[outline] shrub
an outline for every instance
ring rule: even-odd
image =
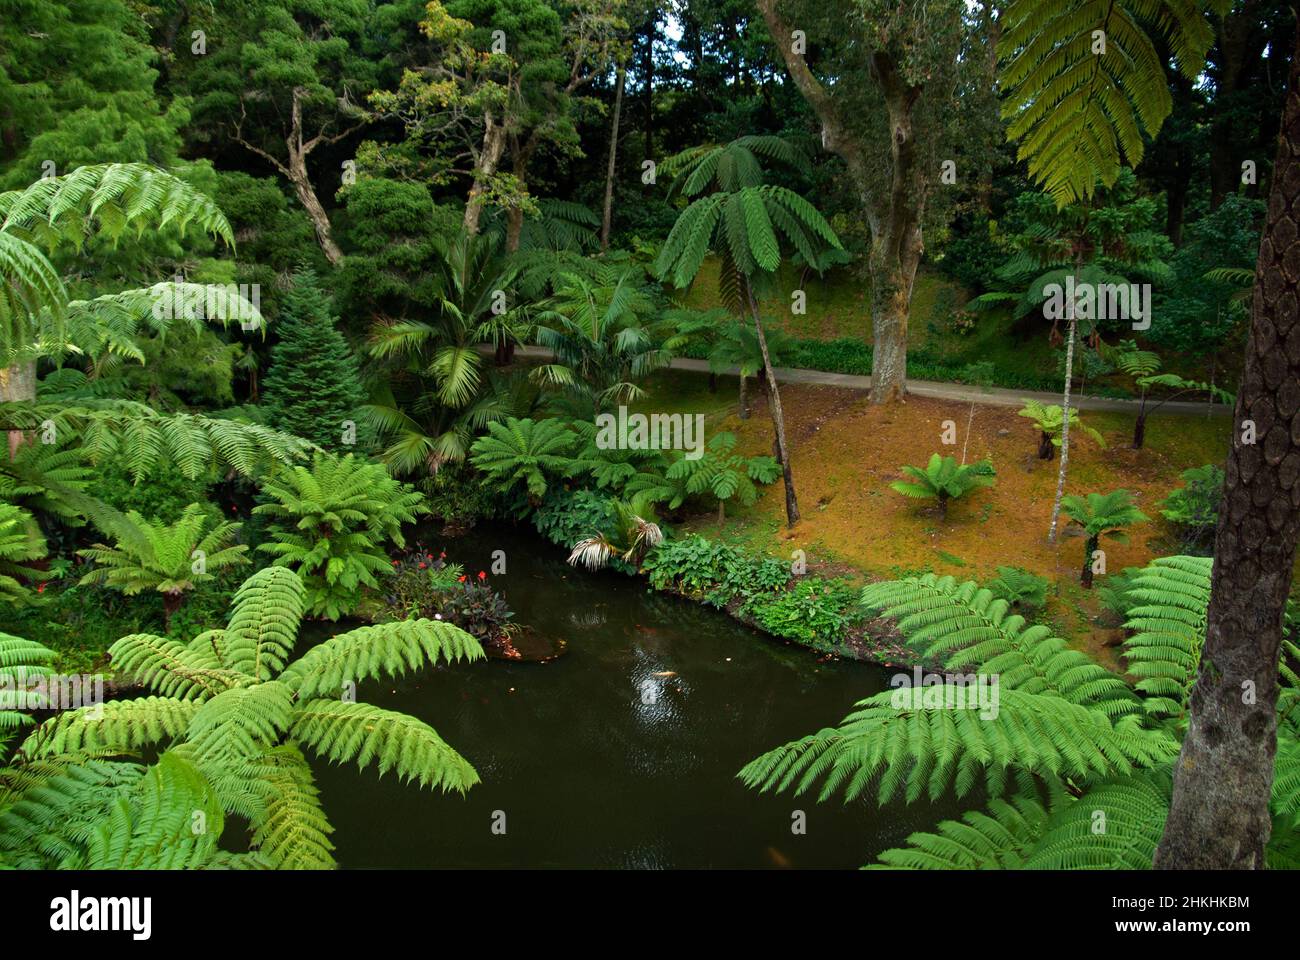
[[[350,454],[341,458],[317,452],[310,467],[298,466],[278,472],[264,484],[263,493],[268,500],[252,512],[274,518],[268,529],[273,541],[257,548],[274,556],[274,565],[291,567],[299,573],[307,590],[308,613],[334,620],[356,608],[363,587],[377,588],[377,576],[390,574],[391,562],[384,550],[388,541],[404,547],[401,527],[427,511],[417,491],[393,479],[382,465],[361,460]]]
[[[1185,470],[1181,475],[1183,486],[1173,489],[1161,505],[1161,515],[1178,528],[1182,552],[1194,555],[1211,555],[1225,478],[1223,470],[1213,464]]]
[[[857,600],[855,591],[839,581],[828,581],[817,578],[805,578],[797,582],[792,589],[778,593],[767,599],[756,600],[746,605],[745,610],[761,626],[770,633],[824,649],[831,649],[843,641],[846,630],[856,617]]]

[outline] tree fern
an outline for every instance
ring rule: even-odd
[[[34,584],[49,578],[49,573],[29,564],[46,556],[46,541],[33,517],[24,510],[8,503],[0,502],[0,601],[16,606],[29,604],[33,598]]]
[[[424,620],[374,625],[337,635],[287,664],[305,606],[305,591],[297,573],[274,566],[255,573],[237,593],[226,628],[201,634],[188,644],[138,634],[120,639],[109,651],[120,673],[166,695],[111,702],[57,715],[33,731],[18,753],[19,765],[0,774],[0,850],[37,850],[41,863],[68,866],[103,865],[332,867],[330,827],[300,748],[306,746],[328,761],[371,766],[425,786],[463,792],[479,780],[471,765],[421,720],[350,699],[356,683],[373,678],[399,676],[424,665],[483,658],[483,650],[474,638],[451,624]],[[216,828],[210,844],[175,835],[171,807],[157,798],[155,786],[174,781],[178,792]],[[215,847],[224,814],[238,815],[250,824],[254,852],[246,859],[235,859]],[[155,747],[163,758],[141,781],[125,773],[115,786],[116,767],[103,767],[98,757],[131,755]],[[35,656],[26,646],[0,641],[0,656],[15,663]],[[67,809],[79,809],[79,819],[68,820]]]
[[[863,589],[863,605],[897,621],[898,628],[924,661],[939,661],[948,670],[997,674],[1000,687],[1059,697],[1073,704],[1095,708],[1113,718],[1141,713],[1140,701],[1120,678],[1080,652],[1071,649],[1046,626],[1027,625],[1023,617],[1011,613],[1009,603],[973,582],[927,574],[916,578],[872,584]]]
[[[998,50],[1008,139],[1020,141],[1019,158],[1027,162],[1031,178],[1041,183],[1061,207],[1075,199],[1091,197],[1098,185],[1110,186],[1118,176],[1123,161],[1136,168],[1144,154],[1144,138],[1154,137],[1173,106],[1161,57],[1144,28],[1154,25],[1172,52],[1179,71],[1190,81],[1197,77],[1214,33],[1200,6],[1184,0],[1051,0],[1014,0],[1006,8]]]
[[[306,590],[307,612],[335,620],[359,604],[362,587],[377,588],[380,577],[391,573],[386,544],[405,545],[402,526],[428,510],[419,492],[393,479],[383,465],[364,461],[351,454],[340,458],[318,452],[310,467],[298,466],[274,474],[263,483],[265,502],[253,509],[255,514],[271,516],[270,535],[274,542],[261,545],[258,549],[274,557],[274,565],[291,567],[302,577]]]
[[[761,790],[790,789],[801,795],[823,780],[819,800],[841,791],[851,800],[875,783],[877,800],[882,804],[900,795],[910,802],[927,795],[932,801],[951,789],[960,797],[981,784],[993,795],[1002,793],[1010,767],[1041,775],[1096,779],[1172,760],[1179,744],[1166,732],[1143,729],[1137,717],[1127,716],[1113,723],[1100,711],[1069,703],[1057,697],[1010,688],[1001,690],[998,709],[987,711],[972,702],[955,709],[949,706],[917,709],[911,705],[893,706],[894,690],[866,699],[839,725],[766,753],[743,768],[739,775],[746,784]]]
[[[1155,716],[1181,716],[1185,710],[1191,688],[1195,681],[1206,625],[1206,614],[1210,593],[1212,558],[1168,557],[1155,560],[1130,581],[1127,596],[1130,606],[1126,627],[1133,633],[1123,642],[1129,673],[1138,678],[1136,688],[1145,694],[1144,707]]]
[[[522,483],[529,495],[538,499],[545,495],[548,483],[547,474],[562,475],[570,466],[570,455],[574,448],[574,436],[557,420],[510,419],[488,424],[488,433],[473,444],[471,461],[484,474],[488,483],[502,492],[513,491]]]

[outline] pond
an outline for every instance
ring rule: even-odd
[[[364,684],[359,699],[420,717],[473,764],[483,781],[463,797],[420,789],[353,767],[316,766],[324,804],[335,827],[336,857],[342,867],[857,868],[910,834],[960,811],[922,804],[816,803],[812,796],[765,795],[746,789],[734,776],[744,764],[765,750],[839,721],[857,700],[888,687],[888,670],[851,661],[818,662],[818,654],[773,640],[699,604],[646,592],[644,581],[612,573],[591,574],[565,566],[561,549],[523,530],[488,526],[458,539],[426,537],[472,574],[490,569],[492,551],[504,549],[508,572],[491,580],[506,595],[518,621],[568,643],[563,657],[541,664],[490,660],[433,670],[406,681]],[[806,834],[792,832],[796,810],[806,814]]]

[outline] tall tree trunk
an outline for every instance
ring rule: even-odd
[[[622,100],[626,73],[624,68],[619,67],[617,71],[615,103],[613,113],[606,176],[600,243],[602,253],[608,250],[612,221],[614,182]]]
[[[657,33],[657,10],[652,9],[645,30],[645,51],[643,57],[642,68],[644,87],[643,112],[644,140],[644,159],[653,159],[653,133],[654,119],[653,98],[654,64],[653,48]]]
[[[747,378],[742,371],[739,377],[739,410],[738,414],[740,419],[745,420],[749,419],[750,413],[747,392]]]
[[[464,231],[472,236],[479,232],[479,226],[484,200],[484,195],[488,188],[487,183],[496,172],[506,143],[506,129],[487,113],[482,145],[475,163],[474,178],[467,201],[463,222]]]
[[[900,401],[906,394],[907,327],[913,283],[922,248],[921,225],[926,204],[927,186],[917,153],[912,114],[923,88],[908,84],[896,61],[885,51],[876,49],[871,58],[870,75],[883,97],[888,118],[890,163],[887,187],[878,191],[874,185],[879,179],[875,166],[878,161],[849,118],[843,117],[834,93],[820,82],[790,41],[792,30],[777,9],[777,0],[756,1],[795,86],[818,118],[823,148],[843,158],[871,233],[872,318],[874,343],[871,400],[877,404]]]
[[[1058,482],[1051,514],[1048,538],[1049,543],[1055,543],[1068,466],[1072,376],[1074,355],[1077,332],[1076,303],[1073,295],[1067,303],[1068,331],[1062,413],[1063,418],[1058,475]],[[1081,248],[1076,254],[1074,269],[1074,286],[1077,291],[1082,262],[1082,253]]]
[[[28,360],[18,362],[0,369],[0,402],[34,401],[36,396],[36,360]],[[19,448],[27,439],[25,432],[20,430],[10,430],[8,434],[8,445],[10,460],[15,457]]]
[[[1257,261],[1251,325],[1216,537],[1206,632],[1197,679],[1190,698],[1188,728],[1175,769],[1172,805],[1153,865],[1167,869],[1262,868],[1271,829],[1269,807],[1276,749],[1278,666],[1284,614],[1300,532],[1300,282],[1300,238],[1295,211],[1300,208],[1300,26],[1299,22],[1266,221]],[[1258,443],[1242,444],[1243,420],[1253,420]]]
[[[763,362],[768,391],[768,403],[774,429],[778,459],[782,468],[788,527],[793,527],[800,518],[785,431],[784,419],[779,390],[772,366],[756,303],[752,291],[746,282],[746,292]]]
[[[328,216],[316,193],[306,169],[305,158],[301,153],[295,152],[290,159],[289,169],[290,173],[289,177],[298,198],[312,224],[320,247],[331,266],[338,266],[343,257],[343,253],[332,236],[332,227]]]

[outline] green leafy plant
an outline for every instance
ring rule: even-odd
[[[95,566],[81,578],[81,584],[102,584],[130,596],[146,591],[155,591],[163,595],[165,619],[168,623],[184,601],[185,594],[226,568],[247,563],[247,545],[230,543],[240,531],[240,524],[221,521],[214,522],[201,504],[190,504],[175,523],[163,524],[149,520],[134,511],[128,513],[115,546],[99,544],[77,551]]]
[[[16,605],[26,605],[32,601],[32,589],[28,584],[39,584],[51,575],[29,564],[45,557],[47,549],[45,539],[33,517],[24,510],[11,504],[0,502],[0,602]]]
[[[590,570],[600,569],[616,559],[637,570],[648,552],[664,541],[664,534],[653,511],[653,503],[644,495],[637,495],[629,502],[614,499],[608,502],[611,523],[607,532],[595,532],[574,543],[567,561],[570,565],[581,565]]]
[[[1018,415],[1031,420],[1040,434],[1037,458],[1045,460],[1053,459],[1057,448],[1061,447],[1064,418],[1061,405],[1045,405],[1034,399],[1026,399]],[[1071,430],[1081,431],[1101,447],[1106,446],[1103,436],[1096,430],[1082,422],[1077,407],[1070,410],[1070,424]]]
[[[1013,566],[998,566],[998,577],[989,582],[988,587],[995,597],[1005,600],[1014,608],[1021,611],[1033,611],[1041,609],[1046,604],[1049,581],[1045,578],[1019,567]]]
[[[473,768],[426,724],[416,718],[355,700],[355,685],[373,678],[401,675],[429,664],[481,659],[484,653],[477,641],[453,624],[423,619],[363,627],[333,636],[291,661],[308,593],[296,572],[271,566],[252,575],[237,592],[226,628],[204,632],[187,644],[141,633],[123,637],[110,650],[116,668],[152,693],[62,713],[33,730],[21,747],[22,767],[6,779],[0,799],[0,851],[18,866],[69,867],[108,866],[157,867],[211,865],[217,843],[223,813],[247,821],[254,864],[282,868],[333,867],[329,826],[304,749],[331,763],[355,762],[424,786],[464,792],[479,780]],[[161,749],[160,763],[143,775],[162,779],[147,797],[124,795],[120,787],[141,777],[141,767],[115,759]],[[184,832],[176,824],[167,777],[179,759],[185,764],[170,773],[190,783],[172,798],[188,805]],[[195,841],[189,811],[204,810],[215,836]]]
[[[418,492],[392,478],[383,464],[367,462],[351,454],[341,457],[318,452],[309,467],[299,466],[276,472],[263,485],[262,492],[267,501],[254,508],[254,514],[272,517],[268,533],[274,542],[261,544],[258,549],[272,556],[274,565],[291,567],[301,575],[307,591],[308,613],[334,620],[357,607],[363,587],[377,588],[379,576],[389,573],[391,562],[385,552],[388,543],[404,546],[403,526],[427,511]]]
[[[1125,490],[1117,490],[1107,494],[1090,493],[1083,497],[1071,494],[1062,500],[1062,510],[1070,520],[1070,526],[1079,526],[1085,538],[1084,560],[1081,572],[1081,581],[1084,589],[1091,589],[1093,582],[1094,555],[1102,538],[1106,537],[1120,543],[1127,543],[1127,535],[1123,528],[1149,520],[1133,503],[1131,494]]]
[[[880,865],[918,869],[970,868],[1149,868],[1169,807],[1171,776],[1203,638],[1210,585],[1210,560],[1173,556],[1153,562],[1133,584],[1142,605],[1133,609],[1125,651],[1137,690],[1041,625],[1029,625],[988,589],[931,574],[867,586],[861,603],[894,621],[922,662],[937,661],[945,672],[998,683],[996,710],[969,691],[965,700],[923,697],[930,687],[892,689],[862,700],[842,724],[779,747],[749,763],[739,775],[752,788],[806,793],[820,783],[820,800],[840,792],[851,801],[874,788],[877,803],[986,792],[986,808],[908,837],[906,846],[880,854]],[[1270,863],[1287,863],[1296,843],[1300,733],[1293,716],[1300,697],[1294,676],[1282,669]],[[1105,817],[1105,833],[1094,830],[1099,810]]]
[[[661,478],[643,472],[629,481],[625,490],[630,494],[644,493],[657,502],[666,503],[669,510],[677,510],[690,497],[710,498],[716,501],[719,524],[724,520],[726,503],[734,499],[747,507],[757,500],[757,484],[772,484],[780,475],[780,467],[774,458],[764,455],[747,458],[732,452],[736,444],[736,436],[724,431],[711,438],[700,456],[692,459],[680,452]]]
[[[1211,402],[1218,400],[1230,406],[1236,400],[1234,395],[1211,384],[1187,379],[1172,373],[1159,373],[1162,362],[1158,354],[1151,351],[1139,349],[1134,341],[1123,341],[1112,351],[1116,367],[1132,378],[1139,391],[1140,403],[1135,423],[1132,445],[1133,449],[1140,449],[1144,446],[1147,417],[1166,403],[1186,394],[1195,392],[1209,395]],[[1174,391],[1161,399],[1148,409],[1149,389],[1154,386],[1159,386]]]
[[[1178,527],[1181,545],[1184,552],[1199,555],[1212,551],[1224,484],[1224,471],[1215,465],[1205,465],[1183,471],[1180,477],[1184,485],[1171,491],[1161,505],[1161,513],[1164,518]]]
[[[537,421],[510,417],[503,422],[488,423],[488,434],[477,439],[472,446],[471,460],[474,466],[483,473],[487,483],[503,492],[513,491],[522,483],[530,497],[539,500],[547,493],[547,474],[561,476],[570,469],[576,438],[559,420],[549,419]]]
[[[993,486],[995,482],[995,471],[990,461],[981,461],[970,464],[958,465],[954,457],[942,457],[937,453],[932,455],[925,468],[904,465],[901,470],[912,479],[890,482],[890,488],[903,495],[918,499],[933,499],[937,501],[941,518],[946,519],[949,501],[963,496],[974,489]]]

